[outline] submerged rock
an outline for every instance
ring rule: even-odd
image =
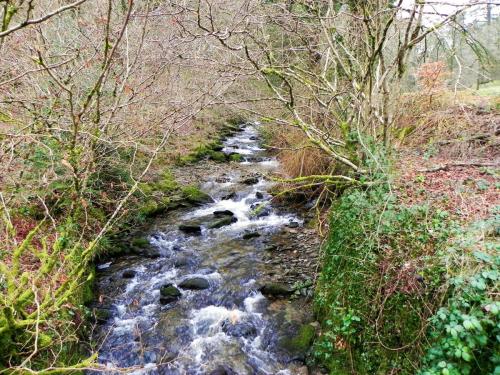
[[[294,289],[285,284],[275,283],[268,283],[260,287],[259,291],[264,295],[268,297],[276,298],[281,297],[286,297],[291,295],[294,293]]]
[[[230,368],[229,367],[220,365],[215,369],[208,374],[211,375],[236,375],[236,373]]]
[[[125,270],[122,275],[123,278],[128,279],[134,278],[136,275],[136,271],[132,270]]]
[[[233,216],[226,216],[209,223],[207,226],[208,229],[211,229],[220,228],[224,226],[230,225],[236,222],[237,222],[237,218],[236,218]]]
[[[187,223],[179,225],[179,230],[185,233],[190,234],[201,234],[201,226],[197,224],[190,223]]]
[[[223,196],[222,198],[221,196],[221,200],[230,200],[235,198],[236,197],[236,193],[234,192],[232,192],[228,194]]]
[[[219,216],[217,217],[224,216],[234,216],[234,213],[232,211],[228,210],[217,210],[219,211],[214,211],[213,214],[215,216]]]
[[[175,301],[179,299],[182,295],[182,294],[179,289],[178,289],[174,286],[171,284],[166,284],[160,288],[160,303],[165,304],[167,304]]]
[[[245,240],[254,238],[259,237],[260,237],[260,233],[258,232],[248,232],[244,234],[243,234],[242,238]]]
[[[257,199],[262,199],[264,198],[264,194],[261,192],[256,192],[255,195]]]
[[[187,257],[183,256],[179,257],[174,260],[174,266],[177,267],[183,267],[188,265],[189,264],[189,260]]]
[[[209,281],[201,277],[193,277],[195,278],[190,278],[183,281],[179,284],[177,285],[181,288],[184,289],[197,290],[201,290],[206,289],[210,287]]]
[[[242,183],[246,185],[253,185],[258,183],[259,182],[259,178],[257,177],[249,177],[243,180],[242,179]]]
[[[237,337],[253,337],[257,335],[257,331],[256,327],[252,324],[248,322],[237,322],[233,324],[231,321],[227,320],[223,322],[222,327],[223,332],[230,336]]]
[[[264,203],[260,203],[252,204],[250,208],[252,209],[251,213],[252,217],[257,218],[268,216],[271,214],[271,207],[265,201]]]

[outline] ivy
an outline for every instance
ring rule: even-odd
[[[432,343],[426,354],[420,375],[454,375],[485,374],[500,375],[500,322],[499,318],[500,302],[496,300],[498,295],[498,282],[500,278],[498,267],[500,263],[500,257],[498,251],[498,242],[494,237],[481,245],[487,251],[494,250],[491,254],[481,251],[473,251],[472,256],[472,261],[467,265],[467,269],[473,269],[477,271],[465,276],[459,275],[450,279],[451,292],[446,305],[440,308],[437,312],[429,321],[430,325],[429,336]],[[498,217],[490,222],[495,228],[498,224]]]

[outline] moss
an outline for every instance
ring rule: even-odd
[[[216,151],[211,151],[209,155],[211,160],[213,160],[217,162],[224,162],[228,159],[226,159],[226,154],[222,153],[224,152]]]
[[[192,164],[197,162],[198,160],[197,156],[195,155],[189,154],[191,155],[184,156],[179,158],[177,162],[178,165],[182,166]]]
[[[443,271],[436,254],[444,250],[444,246],[451,233],[445,214],[425,206],[404,207],[382,187],[365,191],[355,190],[347,192],[332,206],[329,237],[324,246],[324,257],[315,297],[315,306],[318,319],[322,324],[322,335],[315,343],[315,357],[333,373],[341,373],[342,366],[353,367],[358,374],[388,373],[397,367],[402,374],[414,373],[414,366],[421,358],[420,350],[424,337],[419,337],[426,318],[420,314],[440,300]],[[379,284],[395,290],[386,297],[380,292]],[[411,268],[406,279],[401,280],[400,271],[410,264]],[[382,342],[389,347],[405,347],[402,351],[392,351],[377,343]],[[374,323],[381,322],[375,330]],[[383,303],[382,316],[379,308]]]
[[[87,278],[87,279],[83,285],[82,290],[82,304],[87,305],[85,304],[91,303],[94,299],[94,284],[96,275],[96,271],[95,267],[92,267]]]
[[[229,160],[233,162],[241,162],[243,159],[242,155],[237,153],[234,153],[229,156]]]
[[[133,239],[132,238],[131,244],[136,247],[143,248],[148,246],[149,245],[149,241],[147,238],[143,237],[137,237]]]
[[[198,204],[209,203],[213,201],[211,197],[207,194],[203,192],[198,188],[197,187],[192,185],[184,186],[181,190],[183,197],[189,202],[193,204]]]
[[[286,338],[281,340],[281,345],[287,350],[293,353],[298,353],[296,352],[304,353],[308,351],[312,344],[314,340],[316,333],[315,327],[310,324],[305,324],[300,327],[297,334],[291,338]]]
[[[143,206],[139,208],[139,212],[146,217],[149,217],[153,215],[158,209],[158,204],[153,200],[147,200],[143,205]]]

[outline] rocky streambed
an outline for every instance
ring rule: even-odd
[[[273,185],[266,176],[280,167],[259,145],[258,124],[245,124],[238,133],[225,141],[223,151],[228,154],[240,153],[243,162],[220,164],[203,162],[183,168],[178,178],[182,182],[198,182],[211,199],[199,207],[180,209],[156,220],[147,231],[144,255],[127,255],[97,266],[98,270],[95,310],[98,317],[94,338],[98,343],[99,361],[109,369],[109,373],[117,373],[124,368],[137,373],[152,374],[308,374],[305,364],[306,353],[318,327],[313,321],[309,298],[315,270],[319,244],[314,231],[306,228],[307,218],[289,208],[277,207],[268,191]]]

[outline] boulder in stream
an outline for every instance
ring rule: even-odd
[[[217,218],[217,216],[215,217],[218,219],[207,224],[207,228],[210,229],[220,228],[224,226],[230,225],[236,222],[237,222],[237,218],[233,216],[225,216]]]
[[[230,200],[235,198],[236,197],[236,193],[234,192],[232,192],[228,194],[223,196],[222,198],[221,196],[221,200]]]
[[[167,285],[163,285],[160,289],[160,303],[165,304],[167,304],[175,301],[179,299],[182,295],[182,293],[176,287],[171,284],[165,284]]]
[[[246,179],[242,180],[242,183],[246,185],[254,185],[258,183],[259,182],[259,178],[255,176],[251,176],[253,177],[244,178]]]
[[[293,294],[294,293],[294,289],[289,286],[285,284],[277,283],[267,283],[260,287],[259,291],[264,295],[271,298],[287,297]]]
[[[259,237],[260,237],[260,233],[255,231],[256,232],[248,232],[243,234],[242,238],[245,240],[254,238]]]
[[[236,373],[230,368],[229,367],[220,365],[221,366],[216,367],[214,370],[209,373],[209,375],[236,375]]]
[[[205,278],[199,277],[192,277],[194,278],[189,278],[181,282],[178,286],[183,289],[196,290],[201,290],[209,288],[210,286],[209,282]]]
[[[187,234],[192,234],[197,235],[201,234],[201,227],[199,224],[191,223],[185,223],[179,225],[179,230]]]
[[[136,275],[136,271],[132,270],[125,270],[122,275],[123,278],[128,279],[134,278]]]
[[[305,361],[309,350],[313,343],[314,339],[316,335],[316,328],[311,324],[304,324],[295,330],[294,329],[295,333],[289,336],[285,336],[280,339],[279,342],[280,347],[287,352],[291,360],[301,361]]]
[[[234,325],[231,321],[227,320],[223,322],[222,327],[223,332],[230,336],[237,337],[243,337],[247,338],[256,336],[258,332],[255,326],[249,322],[235,322]]]
[[[219,217],[230,216],[234,216],[234,213],[232,211],[228,210],[218,210],[213,212],[213,215]]]

